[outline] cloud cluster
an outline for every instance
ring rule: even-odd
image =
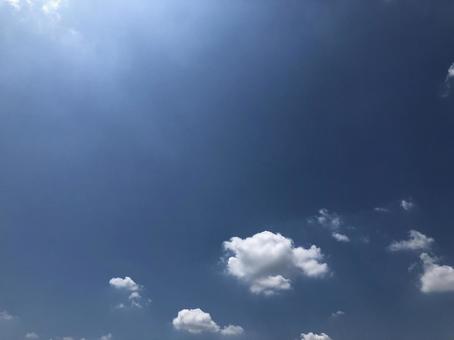
[[[309,219],[309,222],[318,224],[327,229],[331,232],[331,236],[338,242],[350,242],[350,238],[346,235],[340,232],[343,222],[342,218],[336,213],[328,211],[328,210],[324,208],[319,210],[317,215]]]
[[[273,233],[269,231],[265,231],[243,239],[238,237],[234,237],[224,243],[224,248],[227,255],[226,269],[229,274],[249,285],[250,291],[256,294],[272,295],[279,291],[287,290],[291,288],[291,281],[290,277],[298,273],[311,278],[316,278],[325,276],[328,272],[328,265],[323,262],[323,255],[320,248],[313,245],[308,249],[301,247],[295,247],[292,240],[283,236],[278,233]]]
[[[437,259],[432,257],[426,253],[420,254],[420,258],[423,264],[423,273],[420,278],[420,282],[421,284],[420,288],[422,292],[426,293],[447,292],[454,292],[454,268],[450,266],[446,265],[440,265],[436,263]]]
[[[39,339],[39,335],[37,333],[33,332],[30,332],[26,334],[25,337],[27,339]]]
[[[118,277],[109,279],[109,284],[116,289],[128,293],[128,300],[131,307],[143,308],[144,300],[141,294],[142,286],[138,285],[133,279],[128,276],[124,278]],[[116,308],[126,308],[126,303],[120,303]]]
[[[217,333],[222,335],[231,336],[239,335],[244,332],[243,328],[239,326],[231,325],[222,328],[212,319],[211,315],[198,308],[196,309],[184,309],[178,312],[177,317],[173,319],[172,323],[175,329],[188,332],[193,334],[210,333]]]
[[[331,340],[333,339],[326,334],[325,333],[317,334],[311,332],[306,334],[302,333],[301,336],[301,340]]]
[[[409,239],[400,241],[394,241],[389,245],[388,249],[393,252],[402,251],[409,251],[426,250],[430,248],[434,242],[434,239],[427,236],[415,230],[409,230]]]

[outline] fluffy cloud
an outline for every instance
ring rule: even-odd
[[[409,211],[413,209],[415,206],[414,202],[410,200],[401,200],[400,204],[401,208],[405,210],[405,211]]]
[[[105,335],[104,335],[99,338],[99,340],[112,340],[113,338],[112,334],[110,333]]]
[[[333,339],[326,334],[324,333],[319,334],[315,334],[311,332],[306,334],[301,334],[301,340],[331,340]]]
[[[117,277],[109,280],[109,284],[116,289],[129,293],[128,299],[129,303],[130,303],[131,307],[135,307],[142,308],[143,306],[143,298],[140,292],[142,289],[142,287],[136,283],[133,279],[128,276],[124,277],[126,278]],[[117,305],[118,309],[126,308],[126,306],[123,302]]]
[[[110,279],[109,282],[110,285],[118,289],[123,289],[132,292],[138,291],[140,288],[138,284],[132,279],[130,277],[126,276],[125,278],[118,278],[120,277]]]
[[[426,293],[447,292],[454,292],[454,268],[450,266],[446,265],[440,265],[436,263],[436,259],[425,253],[420,256],[423,266],[424,271],[420,278],[420,282],[421,284],[420,288],[422,292]]]
[[[198,308],[196,309],[184,309],[178,312],[177,316],[172,322],[174,328],[181,331],[185,331],[193,334],[208,333],[217,333],[228,336],[239,335],[244,332],[243,328],[239,326],[231,325],[222,328],[212,319],[211,315]]]
[[[26,334],[25,337],[27,339],[39,339],[38,333],[37,335],[35,332],[30,332]]]
[[[277,234],[267,231],[265,231],[244,239],[238,237],[234,237],[224,243],[224,248],[228,256],[227,263],[227,273],[233,276],[249,285],[251,292],[258,294],[270,295],[283,290],[287,290],[291,288],[291,281],[289,276],[299,273],[312,278],[322,277],[328,273],[328,265],[322,262],[323,255],[320,249],[314,245],[307,249],[302,247],[295,247],[292,240],[283,236],[277,232]]]
[[[434,239],[427,236],[415,230],[409,230],[409,240],[395,241],[389,245],[388,249],[393,252],[411,250],[425,250],[430,248],[434,241]]]

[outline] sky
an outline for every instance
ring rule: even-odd
[[[451,340],[454,336],[454,239],[452,206],[454,192],[454,3],[449,0],[128,0],[0,0],[0,340],[383,340]]]

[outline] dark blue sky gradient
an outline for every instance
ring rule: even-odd
[[[452,317],[454,294],[424,295],[417,288],[419,269],[407,270],[418,259],[414,254],[391,255],[385,248],[392,240],[405,238],[408,229],[416,229],[436,239],[435,252],[443,258],[443,263],[454,265],[452,202],[454,198],[454,93],[441,97],[447,72],[454,59],[454,5],[453,1],[393,0],[316,0],[280,1],[262,0],[68,1],[57,24],[39,25],[32,19],[21,21],[21,13],[2,3],[0,10],[0,308],[18,317],[12,322],[0,321],[0,340],[22,340],[26,331],[35,331],[44,339],[68,335],[93,339],[110,332],[119,340],[216,339],[209,335],[192,336],[173,330],[171,322],[180,309],[201,307],[221,324],[241,324],[247,340],[295,340],[301,332],[326,332],[335,340],[449,340],[454,336]],[[306,247],[316,243],[326,255],[334,276],[323,280],[296,279],[291,291],[271,297],[256,296],[224,272],[222,242],[233,236],[246,237],[265,230],[279,232]],[[111,277],[128,275],[144,286],[151,303],[144,310],[116,311],[113,307],[120,299],[107,283]],[[322,207],[339,213],[358,237],[348,245],[335,242],[324,229],[307,222]],[[410,214],[399,208],[399,200],[412,198],[417,206]],[[376,206],[388,206],[390,214],[375,214]],[[329,315],[340,308],[346,315],[336,320]],[[367,235],[369,244],[358,241]]]

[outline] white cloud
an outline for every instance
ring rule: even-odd
[[[334,232],[333,234],[332,232],[332,237],[338,241],[339,242],[350,242],[350,238],[347,235],[336,232]]]
[[[45,0],[41,7],[44,13],[48,14],[52,14],[57,13],[60,8],[62,4],[62,0],[47,0],[46,2]]]
[[[133,292],[138,291],[140,288],[138,284],[131,278],[127,276],[124,278],[118,278],[120,277],[109,279],[109,284],[113,287],[117,289],[122,289]]]
[[[145,303],[147,303],[139,292],[144,288],[138,284],[130,277],[126,276],[125,278],[117,277],[109,280],[109,284],[116,289],[129,293],[128,298],[131,307],[143,308]],[[120,303],[114,308],[119,309],[127,308],[125,303]],[[151,300],[146,300],[149,301]]]
[[[113,338],[113,337],[111,333],[104,335],[99,338],[101,340],[112,340]]]
[[[4,310],[2,311],[0,311],[0,320],[6,321],[10,321],[14,319],[14,316],[9,313],[8,311]]]
[[[285,290],[289,290],[291,287],[291,280],[287,279],[280,275],[270,276],[255,279],[251,284],[250,289],[252,293],[258,294],[262,293],[266,295],[273,295],[276,291]]]
[[[400,241],[394,241],[389,245],[388,249],[393,252],[411,250],[425,250],[429,249],[432,245],[434,241],[434,239],[427,236],[415,230],[409,230],[409,239]]]
[[[326,334],[324,333],[319,334],[315,334],[311,332],[306,334],[302,333],[301,336],[301,340],[331,340],[333,339]]]
[[[341,218],[338,214],[329,212],[327,209],[324,208],[319,210],[318,215],[310,219],[310,222],[314,223],[314,222],[319,224],[331,230],[337,230],[342,226],[343,222]]]
[[[26,334],[25,337],[27,339],[39,339],[39,335],[34,332],[30,332]]]
[[[454,78],[454,62],[449,68],[445,79],[443,91],[441,95],[443,96],[441,97],[447,97],[451,94],[452,82]]]
[[[413,209],[415,206],[414,202],[410,200],[401,200],[400,204],[401,208],[405,210],[405,211],[409,211]]]
[[[230,336],[240,335],[244,333],[244,329],[240,326],[230,325],[225,327],[219,332],[223,335]]]
[[[65,0],[2,0],[19,11],[27,11],[30,13],[37,14],[41,13],[46,15],[51,16],[56,19],[60,18],[59,12]]]
[[[173,319],[172,323],[175,329],[188,332],[193,334],[210,333],[218,333],[222,335],[226,335],[230,336],[235,335],[239,335],[244,332],[243,328],[239,326],[231,325],[221,328],[212,318],[210,314],[205,312],[198,308],[196,309],[184,309],[178,312],[177,318]]]
[[[423,263],[423,267],[424,271],[420,278],[421,288],[420,286],[421,291],[425,293],[448,292],[454,292],[454,268],[450,266],[446,265],[440,265],[435,262],[438,260],[425,253],[424,253],[419,257]]]
[[[375,206],[374,211],[381,213],[386,213],[390,212],[390,210],[386,208],[382,207],[376,207]]]
[[[344,223],[342,219],[338,214],[333,212],[330,212],[324,208],[319,210],[318,215],[309,219],[309,222],[318,224],[327,229],[331,231],[331,235],[336,241],[341,242],[350,242],[350,238],[346,235],[339,232]]]
[[[307,249],[302,247],[295,247],[292,240],[281,235],[282,234],[265,231],[244,239],[238,237],[234,237],[224,243],[224,248],[228,257],[226,266],[228,274],[233,276],[249,285],[251,292],[259,294],[271,295],[279,291],[291,289],[291,283],[290,276],[299,273],[311,278],[322,277],[328,273],[328,265],[323,262],[323,255],[320,249],[314,245]]]
[[[344,313],[346,312],[344,312],[340,310],[337,311],[331,314],[331,317],[334,318],[338,318],[346,314]]]

